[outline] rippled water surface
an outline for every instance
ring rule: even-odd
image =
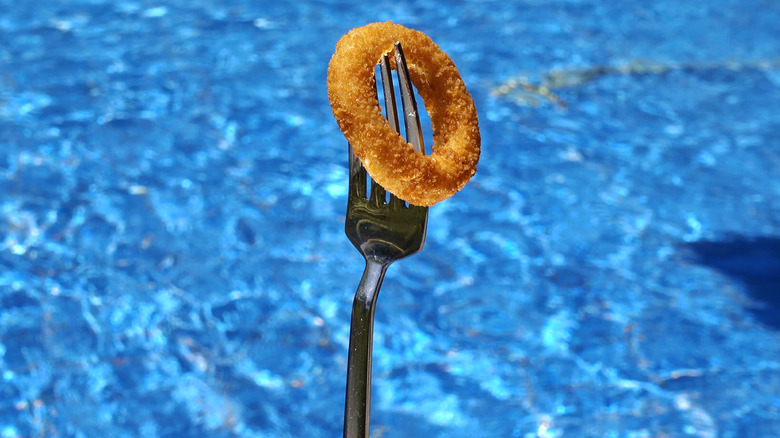
[[[461,193],[431,209],[427,242],[422,253],[390,267],[379,302],[375,332],[372,437],[780,437],[780,42],[780,3],[771,0],[616,2],[562,0],[421,2],[120,1],[0,2],[0,437],[333,437],[341,434],[351,298],[364,264],[343,233],[346,198],[346,143],[331,114],[325,90],[326,68],[337,39],[352,27],[387,19],[427,32],[453,58],[477,103],[484,150],[477,175]]]

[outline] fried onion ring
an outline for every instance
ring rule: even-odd
[[[475,173],[480,153],[480,136],[476,110],[473,100],[451,59],[426,34],[389,22],[374,23],[351,30],[338,41],[335,52],[329,64],[327,82],[329,99],[338,125],[372,178],[390,192],[411,204],[422,206],[430,206],[450,197],[462,188]],[[414,151],[413,146],[393,130],[382,114],[375,90],[375,68],[382,56],[392,50],[394,42],[402,42],[412,82],[423,100],[431,120],[434,141],[433,152],[427,156]]]

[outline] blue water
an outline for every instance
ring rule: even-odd
[[[461,193],[431,209],[425,250],[390,267],[379,302],[375,332],[372,437],[627,437],[780,437],[780,28],[780,2],[760,0],[628,1],[564,0],[420,2],[118,1],[0,2],[0,437],[335,437],[341,434],[351,298],[363,269],[362,260],[342,232],[346,202],[346,143],[331,114],[325,90],[325,71],[337,39],[354,26],[389,19],[426,32],[453,58],[477,103],[484,151],[477,175]]]

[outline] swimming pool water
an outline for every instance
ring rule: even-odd
[[[387,19],[427,32],[455,61],[478,106],[484,149],[477,175],[461,193],[431,209],[427,242],[421,254],[391,266],[379,301],[374,344],[373,437],[780,437],[780,178],[780,54],[780,4],[771,1],[615,2],[564,0],[420,2],[85,1],[26,3],[0,2],[0,437],[333,437],[341,434],[351,299],[363,268],[362,259],[342,233],[346,200],[346,143],[331,114],[324,85],[327,65],[337,39],[352,27]]]

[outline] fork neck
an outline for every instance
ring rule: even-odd
[[[374,258],[366,258],[366,266],[353,302],[348,363],[347,384],[344,429],[344,438],[369,438],[372,349],[373,327],[377,298],[383,278],[389,264]]]
[[[364,272],[357,290],[355,297],[355,303],[359,300],[364,303],[366,311],[370,308],[375,307],[376,303],[376,299],[385,274],[390,263],[378,258],[371,257],[367,257]]]

